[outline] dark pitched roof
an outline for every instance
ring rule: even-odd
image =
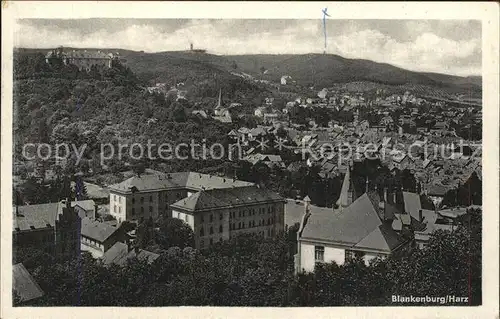
[[[14,215],[13,224],[13,230],[28,230],[33,227],[37,229],[49,227],[54,227],[57,216],[58,209],[59,203],[47,203],[45,204],[30,205],[24,206],[20,206],[17,208],[19,213],[18,216]],[[16,215],[16,209],[14,206],[13,210]]]
[[[40,287],[31,275],[27,270],[22,263],[17,263],[19,264],[13,265],[13,288],[15,292],[19,295],[22,301],[27,301],[41,297],[45,294]]]
[[[92,220],[88,218],[83,218],[81,225],[81,235],[82,235],[100,242],[102,243],[106,240],[117,231],[118,231],[119,227],[117,227],[101,222]]]
[[[301,219],[305,212],[305,205],[304,201],[300,200],[287,199],[285,213],[285,225],[292,226],[296,223],[300,223]],[[309,211],[313,214],[323,211],[326,215],[328,212],[333,215],[333,210],[330,208],[320,207],[309,204]]]
[[[193,211],[219,208],[261,203],[273,201],[284,201],[284,199],[278,194],[266,189],[260,188],[256,186],[249,186],[247,187],[242,187],[226,189],[214,189],[201,191],[179,201],[171,205],[172,208],[178,208]]]
[[[117,242],[107,251],[104,254],[102,258],[105,265],[114,264],[121,266],[125,266],[129,259],[136,258],[139,260],[145,260],[149,263],[151,263],[159,257],[159,254],[154,253],[143,249],[139,249],[138,253],[133,249],[129,251],[127,245],[121,242]]]

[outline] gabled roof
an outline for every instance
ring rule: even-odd
[[[19,229],[20,231],[27,230],[31,229],[33,227],[37,229],[49,227],[54,227],[57,216],[58,208],[60,203],[49,203],[32,205],[20,206],[17,208],[19,213],[16,217],[16,207],[13,208],[14,215],[13,222],[13,229],[15,230]]]
[[[419,217],[419,210],[422,209],[420,198],[419,194],[408,192],[403,192],[404,209],[406,213],[410,214],[413,218],[418,219]]]
[[[390,228],[390,226],[383,224],[378,227],[353,247],[357,248],[366,249],[380,250],[384,251],[389,252],[401,245],[403,241],[402,237]]]
[[[333,213],[331,210],[325,213],[321,211],[311,213],[302,233],[302,238],[309,240],[317,240],[330,242],[361,249],[370,249],[389,253],[406,241],[387,225],[382,222],[378,212],[378,207],[373,204],[378,198],[370,198],[368,194],[364,193],[350,205],[342,210],[338,210]]]
[[[59,201],[54,203],[49,203],[19,206],[18,209],[18,214],[16,217],[16,207],[13,207],[14,218],[13,219],[13,230],[16,231],[19,229],[19,231],[34,229],[40,229],[50,227],[54,227],[55,223],[58,218],[58,214],[62,214],[63,210],[63,204]],[[83,201],[71,201],[71,207],[79,206],[85,210],[90,210],[94,209],[94,200],[87,200]]]
[[[112,235],[119,230],[119,227],[115,227],[103,222],[95,221],[88,218],[83,218],[81,222],[81,235],[92,239],[102,243],[108,239]]]
[[[27,270],[22,263],[17,263],[19,264],[13,265],[13,290],[18,294],[22,301],[27,301],[41,297],[45,294],[32,276]]]

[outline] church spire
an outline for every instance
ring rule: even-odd
[[[341,209],[350,205],[353,201],[353,192],[350,174],[351,176],[351,165],[349,165],[343,180],[341,191],[337,204]]]
[[[221,100],[221,89],[219,89],[218,104],[217,102],[216,109],[220,109],[222,107]]]

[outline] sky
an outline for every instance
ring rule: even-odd
[[[15,27],[14,46],[28,48],[50,48],[61,46],[88,48],[118,48],[149,52],[186,50],[192,42],[194,47],[205,49],[210,53],[225,55],[248,54],[293,54],[322,53],[325,49],[325,37],[322,19],[309,20],[301,19],[287,20],[283,19],[255,20],[236,19],[204,20],[179,19],[19,19]],[[451,74],[464,76],[481,74],[481,22],[477,20],[343,20],[326,18],[326,53],[337,54],[347,58],[360,58],[390,64],[410,70]]]

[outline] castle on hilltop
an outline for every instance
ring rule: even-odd
[[[77,66],[81,70],[90,71],[91,67],[94,66],[109,68],[113,67],[114,63],[119,60],[119,53],[114,54],[112,53],[106,53],[100,50],[95,51],[79,50],[74,50],[65,52],[63,47],[59,47],[56,49],[52,50],[47,53],[45,58],[47,64],[50,64],[57,60],[61,61],[65,65],[69,65],[71,64]]]

